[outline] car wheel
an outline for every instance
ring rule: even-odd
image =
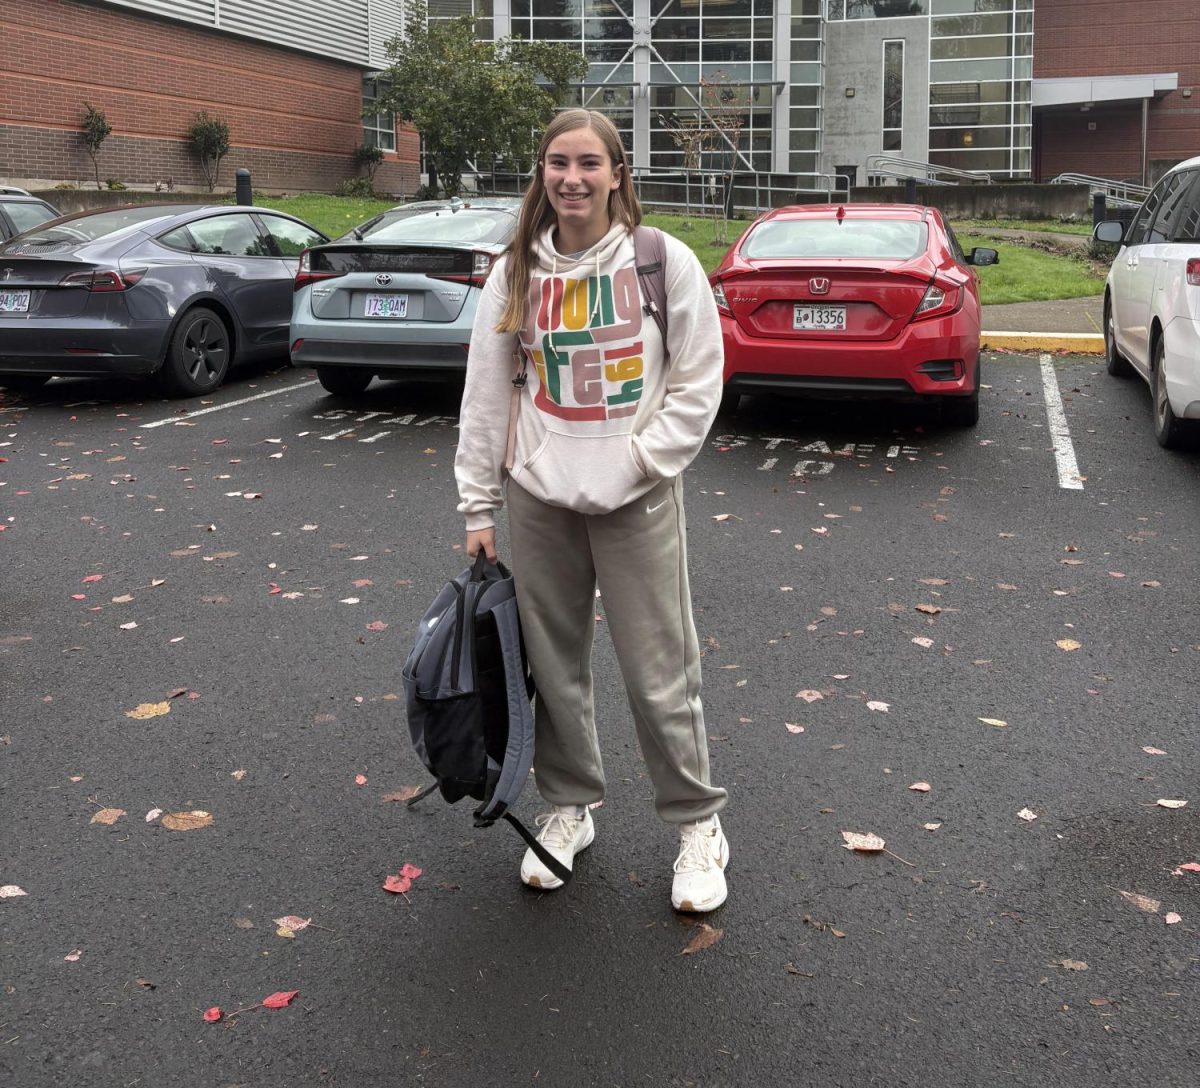
[[[1111,300],[1106,300],[1104,310],[1104,331],[1106,366],[1109,374],[1118,377],[1126,378],[1134,375],[1134,369],[1125,357],[1121,355],[1117,347],[1115,337],[1115,324],[1112,309]]]
[[[26,393],[35,392],[45,386],[50,380],[49,376],[23,375],[15,375],[11,376],[0,376],[0,386],[14,393]]]
[[[337,395],[354,395],[364,392],[369,385],[374,375],[368,370],[357,368],[318,366],[316,370],[319,382],[327,392]]]
[[[221,318],[213,311],[204,307],[196,307],[187,312],[179,322],[169,344],[163,366],[158,375],[159,384],[169,396],[195,396],[208,393],[219,387],[228,372],[232,355],[230,334]]]
[[[740,405],[742,394],[728,386],[724,386],[722,392],[718,410],[718,414],[727,415],[736,414]]]
[[[1164,448],[1176,449],[1189,444],[1196,436],[1196,429],[1193,421],[1179,419],[1172,410],[1167,394],[1165,374],[1165,350],[1163,336],[1160,334],[1155,344],[1152,355],[1153,364],[1152,388],[1154,415],[1154,433],[1159,444]]]

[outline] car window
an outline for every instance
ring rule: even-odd
[[[751,258],[856,258],[907,260],[923,252],[927,245],[928,229],[924,223],[914,220],[810,218],[768,220],[754,228],[742,247],[742,255]]]
[[[59,217],[57,212],[45,204],[30,202],[0,202],[4,212],[8,215],[18,233],[31,230],[48,221]]]
[[[189,223],[190,231],[196,242],[198,253],[210,255],[260,257],[273,256],[266,238],[261,234],[252,218],[246,212],[215,216]]]
[[[945,227],[950,246],[956,260],[961,263],[966,263],[966,255],[951,226],[947,223]]]
[[[507,241],[515,231],[516,218],[511,212],[498,209],[463,209],[454,212],[446,209],[382,222],[364,235],[373,242],[401,243],[408,242],[477,243],[502,243]]]
[[[1166,241],[1170,236],[1178,210],[1180,199],[1187,194],[1192,176],[1186,172],[1178,172],[1169,177],[1161,200],[1145,237],[1146,244]]]
[[[1161,180],[1147,198],[1135,217],[1126,236],[1124,244],[1128,246],[1142,244],[1145,240],[1148,228],[1161,203],[1166,187],[1170,180],[1169,176]]]
[[[260,213],[260,218],[274,241],[279,255],[285,257],[298,257],[303,250],[312,246],[321,244],[328,240],[314,229],[296,221],[279,216]]]
[[[158,237],[157,242],[169,248],[189,253],[198,251],[189,229],[185,226],[168,232]]]
[[[1170,239],[1174,242],[1200,242],[1200,171],[1195,171],[1192,182],[1184,196],[1180,200]]]
[[[81,214],[61,219],[27,233],[21,240],[22,244],[45,244],[68,241],[90,241],[133,233],[156,220],[176,215],[188,210],[188,206],[157,206],[152,205]]]

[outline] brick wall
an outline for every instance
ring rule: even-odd
[[[1180,89],[1150,103],[1148,157],[1155,177],[1173,163],[1200,153],[1200,2],[1189,0],[1035,0],[1034,78],[1177,73]],[[1038,176],[1046,178],[1067,170],[1107,177],[1138,179],[1141,171],[1141,101],[1097,105],[1091,110],[1038,110]],[[1193,88],[1190,99],[1181,94],[1182,88]]]
[[[198,28],[72,0],[2,0],[0,14],[0,176],[80,181],[93,173],[79,136],[85,101],[104,111],[114,130],[101,149],[101,178],[114,177],[127,184],[152,184],[169,176],[180,186],[203,185],[203,175],[190,150],[185,131],[201,109],[229,123],[232,148],[222,167],[223,182],[232,186],[234,168],[250,167],[256,187],[280,190],[329,189],[355,172],[351,153],[362,141],[360,68]],[[389,155],[376,176],[379,189],[410,194],[417,186],[418,137],[411,129],[398,132],[396,155]]]

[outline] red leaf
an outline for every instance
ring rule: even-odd
[[[412,883],[411,878],[401,876],[389,875],[386,879],[383,885],[384,890],[396,894],[403,894],[409,891]]]
[[[218,1007],[214,1006],[206,1010],[203,1015],[204,1020],[208,1022],[215,1022],[220,1020],[222,1016],[222,1010]]]
[[[399,873],[402,878],[415,879],[422,875],[421,869],[406,862]]]
[[[102,580],[103,576],[102,574],[95,574],[86,576],[81,580],[85,584],[98,582]]]
[[[372,631],[382,631],[388,628],[388,624],[383,621],[374,621],[365,625],[366,629]]]
[[[265,998],[262,1003],[263,1007],[273,1009],[282,1008],[288,1005],[298,995],[299,991],[281,991],[272,994]]]
[[[269,593],[272,595],[281,593],[282,591],[281,587],[277,583],[271,582],[269,585]]]

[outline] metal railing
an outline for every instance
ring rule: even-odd
[[[1136,183],[1120,181],[1076,173],[1063,173],[1051,179],[1050,184],[1075,184],[1086,185],[1094,192],[1102,192],[1108,202],[1136,206],[1141,204],[1150,193],[1150,187]]]
[[[937,185],[956,185],[962,182],[979,183],[989,183],[993,179],[987,172],[965,170],[886,155],[874,155],[866,157],[866,178],[894,178],[903,179],[912,178],[921,183]]]

